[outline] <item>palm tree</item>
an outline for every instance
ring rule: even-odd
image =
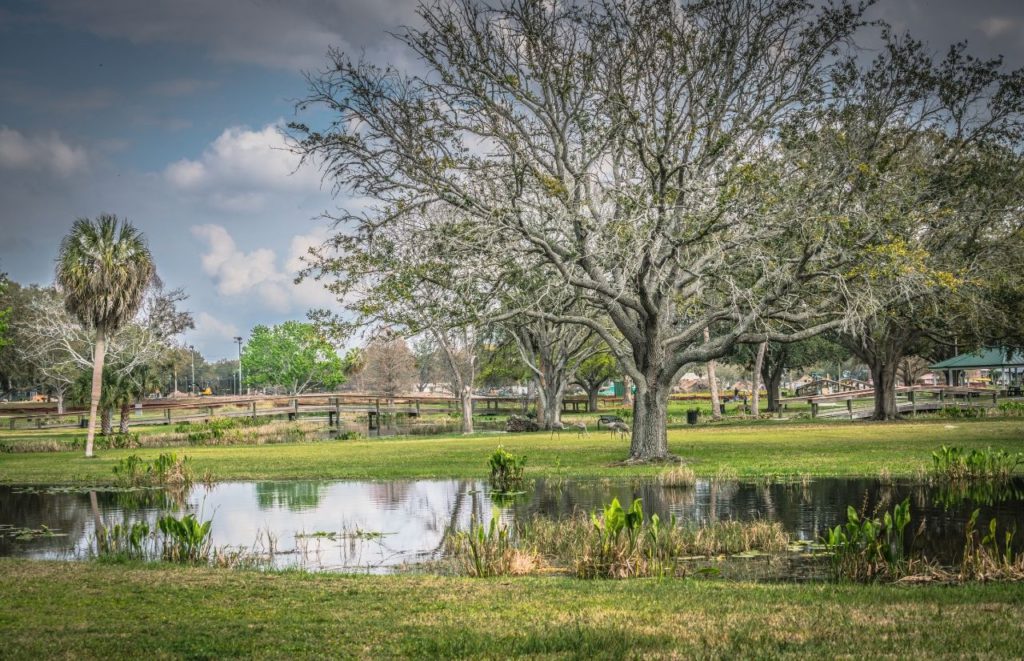
[[[102,214],[95,221],[83,218],[75,221],[69,234],[64,237],[57,260],[56,275],[57,287],[64,293],[66,310],[86,327],[95,330],[92,384],[85,456],[92,457],[96,417],[101,393],[103,366],[107,338],[134,317],[155,274],[152,256],[141,233],[126,221],[121,221],[114,215]]]

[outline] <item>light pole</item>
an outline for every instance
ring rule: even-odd
[[[191,360],[191,392],[194,397],[196,393],[195,374],[194,347],[193,345],[189,345],[190,354]]]
[[[241,354],[243,337],[236,336],[232,339],[237,343],[238,347],[238,395],[241,396],[242,394],[242,371]]]

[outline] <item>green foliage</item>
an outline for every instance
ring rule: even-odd
[[[208,560],[211,549],[210,539],[212,526],[212,520],[201,522],[191,513],[179,519],[171,515],[167,515],[158,519],[158,530],[164,535],[162,554],[163,559],[171,562],[194,563]]]
[[[1006,415],[1004,416],[1018,417],[1024,416],[1024,402],[1011,400],[1001,402],[997,407],[1001,414]]]
[[[950,447],[942,445],[939,450],[932,452],[933,466],[933,475],[939,479],[953,482],[964,480],[985,480],[1004,481],[1009,479],[1020,464],[1024,463],[1024,454],[1018,453],[1011,454],[1004,450],[974,449],[969,452],[960,447]]]
[[[832,555],[833,567],[836,577],[842,580],[869,582],[884,578],[898,578],[907,573],[909,567],[904,549],[904,532],[911,519],[909,497],[889,511],[884,512],[881,519],[859,514],[852,506],[848,507],[848,520],[845,526],[837,526],[829,531],[825,543],[826,548]]]
[[[128,222],[119,220],[115,215],[102,214],[95,221],[83,218],[75,221],[70,232],[62,240],[57,261],[56,278],[58,287],[64,296],[66,307],[84,326],[110,332],[128,322],[137,312],[155,273],[151,254],[141,233]]]
[[[11,312],[11,307],[0,307],[0,350],[9,343],[9,320]],[[0,301],[4,301],[8,286],[8,282],[6,274],[0,272]]]
[[[118,523],[109,528],[102,528],[97,535],[97,548],[101,557],[111,559],[150,560],[150,551],[147,547],[147,542],[151,540],[151,527],[144,520],[131,525]]]
[[[186,488],[191,485],[194,479],[194,473],[190,458],[186,456],[180,458],[173,453],[161,453],[152,463],[146,462],[137,455],[133,454],[119,460],[112,470],[117,485],[123,487],[156,486],[166,486],[180,488]]]
[[[938,413],[939,416],[950,419],[974,419],[986,417],[986,410],[981,407],[944,406]]]
[[[253,328],[249,341],[245,346],[242,358],[243,375],[247,385],[259,387],[282,387],[292,394],[298,394],[313,386],[331,388],[343,382],[346,365],[334,347],[314,324],[294,321],[287,321],[282,324],[270,327],[259,325]]]
[[[963,580],[1024,580],[1024,555],[1017,554],[1013,545],[1015,531],[1005,530],[999,535],[997,519],[991,518],[984,535],[976,529],[980,510],[975,509],[972,513],[965,530],[965,543],[959,578]]]
[[[492,454],[489,459],[490,475],[490,485],[496,490],[502,492],[509,492],[522,486],[526,455],[516,455],[505,450],[503,446],[499,446]]]
[[[474,518],[471,522],[469,532],[459,532],[455,540],[456,554],[466,558],[467,564],[467,572],[470,576],[485,577],[510,574],[512,549],[509,540],[508,526],[500,521],[500,511],[494,506],[489,524],[485,526]],[[459,553],[460,549],[466,552]]]

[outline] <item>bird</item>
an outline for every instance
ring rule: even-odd
[[[552,438],[557,432],[560,438],[560,432],[567,429],[575,429],[577,432],[577,438],[584,437],[589,437],[589,435],[586,424],[583,422],[574,422],[567,425],[563,422],[559,421],[551,424],[551,434]]]
[[[630,434],[630,427],[624,423],[619,421],[614,421],[607,424],[606,426],[613,435],[617,434],[621,437],[624,437]]]

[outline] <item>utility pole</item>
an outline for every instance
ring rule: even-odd
[[[242,394],[242,383],[243,379],[241,357],[242,345],[243,337],[236,336],[232,339],[237,343],[238,347],[238,395],[241,396]]]
[[[191,392],[193,396],[196,394],[195,371],[195,367],[194,354],[195,350],[193,345],[189,345],[190,354],[191,360]]]

